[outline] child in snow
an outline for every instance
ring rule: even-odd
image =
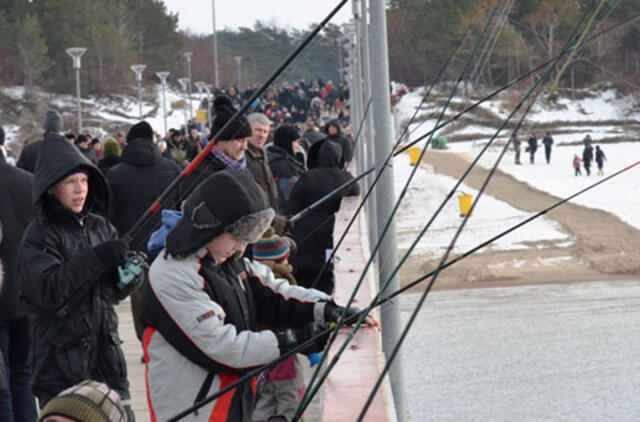
[[[581,175],[581,165],[582,159],[576,154],[575,154],[572,162],[575,172],[575,176],[577,176]]]

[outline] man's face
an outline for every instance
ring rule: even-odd
[[[254,122],[251,124],[252,132],[252,136],[250,141],[252,145],[258,148],[262,148],[266,142],[268,138],[269,134],[270,125],[265,125],[258,122]]]
[[[333,136],[337,135],[339,130],[338,129],[335,125],[334,125],[333,124],[329,126],[328,131],[329,135]]]
[[[116,139],[119,144],[124,145],[125,143],[125,136],[123,135],[118,135]]]
[[[190,133],[191,135],[191,139],[195,140],[199,139],[199,133],[197,129],[191,129]]]
[[[235,161],[240,161],[244,156],[244,154],[247,149],[249,140],[252,138],[250,137],[243,138],[227,141],[218,142],[215,147],[218,149],[228,157]]]

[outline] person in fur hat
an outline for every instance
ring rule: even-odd
[[[167,236],[164,240],[152,235],[152,241],[164,246],[151,266],[149,282],[145,287],[142,304],[145,329],[143,339],[147,376],[147,394],[150,411],[156,420],[167,420],[188,406],[230,385],[249,370],[271,362],[301,343],[312,338],[329,323],[337,320],[345,309],[332,302],[329,296],[319,291],[291,285],[285,280],[276,278],[267,266],[242,257],[246,245],[257,241],[270,225],[274,214],[263,191],[248,173],[240,170],[226,169],[216,173],[197,186],[182,205],[182,213],[161,231]],[[189,416],[191,421],[251,421],[254,401],[254,390],[249,382],[235,387],[232,395],[224,396],[205,405]],[[302,352],[312,353],[322,350],[327,339],[324,335]],[[278,335],[270,330],[257,331],[258,324],[278,330]],[[357,311],[350,308],[349,315]]]

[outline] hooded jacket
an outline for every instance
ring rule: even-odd
[[[33,185],[33,175],[23,170],[13,167],[6,162],[4,155],[0,153],[0,205],[0,259],[4,264],[4,285],[0,285],[0,320],[22,318],[27,316],[25,307],[18,298],[16,269],[18,254],[24,232],[33,218],[33,207],[31,199],[31,193]]]
[[[266,154],[264,150],[249,143],[247,151],[245,152],[247,168],[252,175],[254,179],[263,190],[267,196],[271,207],[275,209],[277,208],[277,190],[273,175],[267,161]]]
[[[148,209],[172,181],[180,175],[180,168],[176,163],[163,157],[154,144],[152,139],[137,138],[129,141],[125,148],[119,163],[109,170],[106,176],[110,184],[113,197],[110,215],[110,220],[116,228],[120,236],[124,235],[133,225],[138,218]],[[141,234],[132,241],[131,246],[135,249],[144,249],[148,239],[147,235]],[[178,200],[178,195],[175,191],[163,202],[171,207],[179,207]],[[160,214],[156,213],[150,221],[149,226],[156,226],[160,220]]]
[[[353,179],[352,175],[342,169],[342,149],[340,145],[330,140],[325,140],[314,144],[310,150],[310,157],[315,157],[313,162],[310,158],[310,170],[303,174],[294,186],[284,214],[291,215],[298,213],[341,185]],[[293,229],[293,234],[298,246],[298,250],[292,261],[293,267],[311,271],[317,271],[323,266],[326,255],[326,249],[333,249],[333,242],[334,214],[338,211],[343,196],[358,195],[360,191],[357,184],[353,184],[312,211],[296,223]]]
[[[352,160],[353,156],[353,146],[351,142],[348,138],[343,135],[341,125],[337,119],[332,119],[334,120],[329,121],[325,127],[325,132],[329,140],[336,142],[342,147],[342,157],[343,167]],[[338,131],[336,135],[329,135],[329,127],[331,126],[337,127]]]
[[[266,150],[267,159],[277,187],[278,205],[277,214],[283,214],[292,189],[299,177],[306,169],[304,165],[297,160],[288,152],[284,149],[276,145],[270,145]]]
[[[33,392],[41,400],[46,401],[65,389],[87,379],[104,382],[119,393],[124,400],[129,399],[126,366],[118,332],[118,321],[113,304],[121,298],[116,287],[117,275],[114,267],[105,269],[92,247],[117,237],[116,230],[103,217],[91,211],[105,211],[109,201],[107,183],[100,171],[62,136],[51,133],[45,137],[37,163],[34,181],[33,198],[36,218],[27,228],[19,258],[20,289],[27,302],[33,342],[31,365],[34,373]],[[89,191],[84,211],[78,216],[47,193],[51,187],[79,166],[89,173]],[[79,297],[64,316],[59,311],[72,297]],[[83,286],[92,288],[78,290]]]

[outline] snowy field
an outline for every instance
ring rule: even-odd
[[[400,249],[408,249],[418,233],[429,220],[456,182],[453,178],[435,173],[421,167],[417,171],[408,192],[399,209],[396,221]],[[515,209],[508,204],[488,195],[484,195],[458,240],[454,252],[461,253],[500,233],[530,216],[531,214]],[[430,228],[417,246],[414,252],[439,257],[446,250],[462,220],[456,195],[445,206]],[[558,230],[558,224],[544,217],[535,220],[518,230],[488,246],[486,250],[508,250],[542,246],[542,241],[570,241],[570,238]],[[396,196],[400,193],[412,169],[407,154],[401,154],[393,160]],[[468,194],[477,195],[477,191],[463,184],[458,190]]]
[[[640,281],[621,281],[444,291],[431,293],[419,315],[402,348],[404,379],[411,421],[640,421],[640,407],[637,397],[640,392],[640,342],[637,332],[640,325]],[[406,322],[418,299],[418,294],[401,295],[402,321]]]

